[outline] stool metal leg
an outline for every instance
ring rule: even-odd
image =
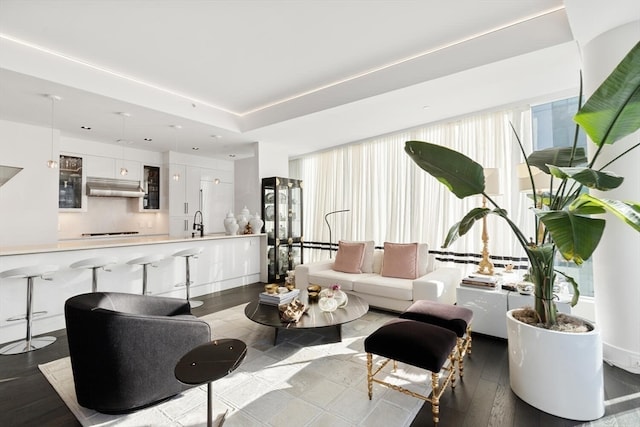
[[[0,349],[0,354],[5,355],[19,354],[39,349],[47,346],[55,342],[56,338],[54,337],[42,337],[32,338],[33,303],[33,285],[34,277],[27,277],[27,310],[26,319],[27,323],[26,328],[26,339],[7,345]]]
[[[185,258],[186,264],[186,297],[190,304],[191,308],[199,307],[199,306],[203,305],[203,301],[192,301],[190,298],[190,286],[191,282],[190,277],[190,256],[186,256]]]
[[[142,291],[142,295],[146,295],[147,293],[147,278],[148,270],[147,272],[148,264],[143,264],[143,273],[142,286],[143,284]]]
[[[98,279],[97,275],[97,271],[99,267],[92,267],[92,292],[97,292]]]

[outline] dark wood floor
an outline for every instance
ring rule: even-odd
[[[606,365],[604,369],[606,412],[602,419],[589,423],[581,423],[558,418],[542,412],[526,404],[513,394],[509,386],[509,379],[506,341],[474,334],[473,353],[465,364],[465,375],[462,383],[458,382],[455,392],[446,390],[441,400],[440,427],[480,427],[484,426],[501,427],[535,427],[602,426],[635,427],[640,426],[640,376]],[[65,330],[47,334],[59,337],[57,341],[49,347],[22,355],[0,356],[0,426],[80,426],[78,422],[38,369],[37,365],[68,356]],[[254,284],[197,298],[204,301],[204,305],[192,311],[199,316],[229,308],[249,301],[255,297],[257,290],[262,288],[262,284]],[[412,423],[412,427],[432,426],[431,406],[426,404]]]

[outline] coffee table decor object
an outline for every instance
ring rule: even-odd
[[[319,298],[327,297],[331,297],[335,299],[337,303],[337,308],[341,308],[347,305],[348,301],[348,296],[345,292],[341,290],[340,284],[333,284],[326,288],[321,290],[319,294]]]
[[[288,304],[283,305],[279,305],[280,317],[283,323],[297,323],[308,308],[308,307],[297,298]]]
[[[278,289],[278,293],[261,292],[259,295],[259,302],[263,304],[273,305],[277,306],[288,303],[298,296],[300,292],[299,289],[288,290],[288,289],[283,287]]]

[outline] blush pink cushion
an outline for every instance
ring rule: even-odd
[[[409,279],[416,279],[418,276],[418,243],[401,244],[384,242],[384,249],[383,264],[380,276]]]
[[[336,255],[336,259],[333,266],[333,270],[348,273],[362,273],[362,266],[365,250],[365,243],[350,243],[339,241],[339,247]]]

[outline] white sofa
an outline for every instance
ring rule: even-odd
[[[298,265],[295,269],[295,279],[296,287],[304,289],[310,284],[316,284],[325,287],[335,284],[339,284],[342,290],[359,296],[366,300],[370,306],[392,311],[401,312],[410,306],[415,300],[428,300],[451,304],[456,303],[456,288],[462,278],[462,271],[456,268],[446,267],[437,268],[434,254],[428,254],[426,265],[423,269],[426,273],[415,279],[409,279],[381,276],[384,254],[384,250],[374,250],[373,255],[373,267],[371,273],[347,273],[333,270],[334,263],[333,259]]]

